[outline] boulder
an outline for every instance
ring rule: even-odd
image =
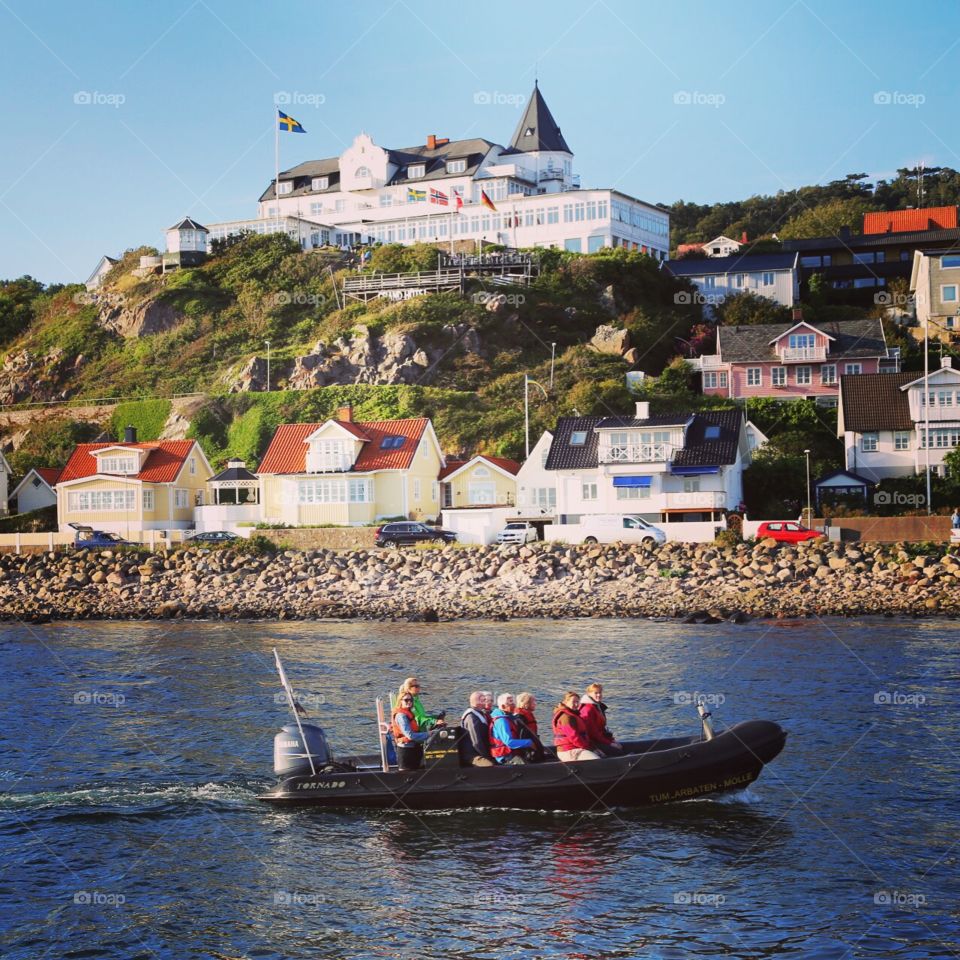
[[[629,331],[613,327],[609,325],[601,325],[596,328],[594,335],[589,342],[599,353],[621,356],[630,348],[630,338]]]

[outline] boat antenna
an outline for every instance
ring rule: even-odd
[[[310,750],[305,737],[300,717],[301,714],[306,714],[306,710],[298,701],[291,686],[276,648],[273,648],[277,669],[300,735],[301,740],[313,775],[316,775],[316,770]]]

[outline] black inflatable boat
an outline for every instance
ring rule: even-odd
[[[400,771],[391,762],[380,700],[381,755],[334,758],[319,725],[299,719],[302,712],[277,656],[277,666],[297,723],[284,726],[274,741],[274,769],[281,781],[258,799],[277,804],[300,804],[336,808],[375,808],[401,810],[429,810],[483,807],[586,811],[667,803],[743,789],[758,778],[764,766],[781,753],[787,734],[777,723],[761,720],[742,722],[715,734],[706,710],[701,707],[702,732],[695,736],[626,742],[623,756],[571,763],[560,762],[549,748],[544,762],[492,767],[462,766],[458,744],[462,732],[459,727],[436,729],[425,745],[423,767],[415,772]]]

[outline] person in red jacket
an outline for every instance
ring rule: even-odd
[[[554,712],[552,724],[558,759],[565,762],[601,759],[600,755],[593,751],[582,720],[579,713],[580,697],[576,692],[568,691],[563,697]]]
[[[607,705],[603,701],[603,686],[598,683],[592,683],[587,687],[586,692],[580,703],[579,714],[584,724],[589,741],[591,749],[603,756],[615,756],[623,753],[623,746],[616,741],[606,724]]]
[[[413,697],[409,692],[400,697],[392,718],[392,728],[400,771],[410,771],[419,769],[423,759],[423,742],[429,738],[428,731],[421,731],[413,710]]]
[[[538,726],[536,717],[534,712],[536,708],[536,700],[533,694],[528,692],[519,693],[516,699],[516,704],[515,715],[535,737],[538,733]]]

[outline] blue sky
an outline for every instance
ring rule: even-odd
[[[31,274],[46,282],[83,280],[101,256],[145,243],[161,245],[163,228],[187,213],[202,222],[254,216],[258,196],[273,174],[273,105],[277,93],[290,94],[288,111],[306,127],[306,135],[281,135],[281,165],[339,154],[362,129],[385,147],[423,143],[428,134],[508,141],[537,70],[542,91],[573,151],[584,186],[612,186],[647,200],[713,202],[835,179],[854,171],[882,177],[918,160],[960,168],[954,74],[960,51],[960,6],[933,3],[713,2],[646,3],[639,0],[563,0],[446,5],[409,0],[369,0],[360,4],[207,0],[43,2],[0,0],[0,278]]]

